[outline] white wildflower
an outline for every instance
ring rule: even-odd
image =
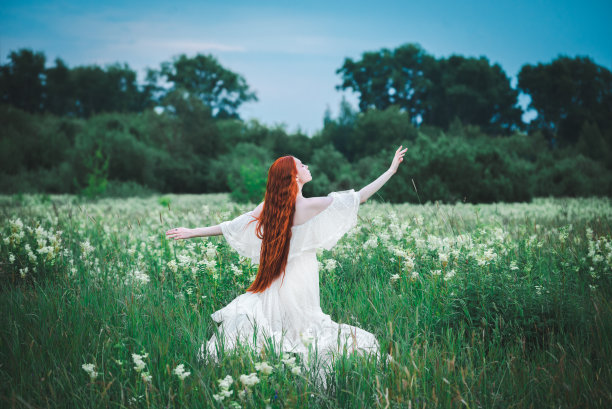
[[[9,253],[9,262],[12,264],[15,260],[15,256],[11,253]]]
[[[456,274],[454,270],[451,270],[447,272],[444,277],[444,280],[448,280],[455,276],[455,274]]]
[[[293,367],[294,366],[296,362],[296,358],[292,356],[292,357],[287,358],[283,358],[281,361],[286,365]]]
[[[167,265],[170,269],[172,272],[176,273],[178,269],[178,266],[175,260],[172,260],[168,262]]]
[[[91,245],[88,239],[86,241],[80,244],[83,254],[86,255],[92,252],[94,249]]]
[[[371,234],[367,241],[363,244],[363,248],[366,249],[370,248],[374,248],[378,247],[378,240],[377,236]]]
[[[390,277],[390,281],[393,282],[397,280],[399,280],[400,277],[399,274],[394,274]]]
[[[301,372],[301,368],[297,366],[294,366],[291,370],[291,372],[295,375],[299,375]]]
[[[146,364],[146,363],[142,360],[148,356],[148,353],[141,355],[133,353],[132,356],[135,365],[134,368],[137,372],[139,372],[143,370]]]
[[[217,250],[217,246],[216,246],[209,241],[206,245],[206,257],[209,259],[215,258]]]
[[[152,376],[148,373],[150,372],[142,372],[141,374],[141,378],[146,382],[151,383],[152,379]]]
[[[184,369],[184,364],[180,364],[173,370],[174,374],[180,378],[182,380],[183,380],[188,376],[190,375],[190,372],[186,372]]]
[[[227,375],[224,379],[218,380],[219,384],[222,389],[227,390],[230,388],[233,382],[233,377],[232,379],[231,375]]]
[[[448,255],[444,253],[439,253],[439,260],[445,268],[448,263]]]
[[[230,268],[235,276],[239,276],[243,273],[241,269],[232,263],[230,266]]]
[[[255,369],[260,372],[267,375],[271,374],[273,370],[273,367],[269,365],[266,361],[262,361],[264,362],[256,363],[255,365]]]
[[[241,383],[247,387],[252,386],[259,382],[259,378],[257,377],[256,373],[252,373],[248,375],[241,375],[240,378]]]
[[[337,261],[334,259],[328,259],[326,260],[325,261],[325,270],[332,272],[337,266]]]
[[[82,367],[89,375],[91,380],[93,380],[98,376],[98,372],[97,372],[93,369],[95,368],[94,364],[90,363],[88,364],[83,364]]]

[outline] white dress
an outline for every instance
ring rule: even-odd
[[[356,225],[360,199],[359,193],[352,190],[329,193],[333,200],[327,208],[303,224],[293,226],[289,252],[285,273],[275,280],[265,291],[258,293],[247,292],[237,297],[226,306],[210,315],[219,324],[218,336],[213,335],[209,341],[201,346],[199,355],[202,359],[206,354],[216,360],[220,341],[224,341],[224,350],[234,349],[238,343],[253,347],[258,351],[273,340],[276,351],[299,353],[308,362],[310,345],[311,352],[316,351],[319,362],[329,363],[335,356],[342,354],[344,349],[348,352],[377,353],[380,346],[373,334],[356,327],[334,322],[320,307],[318,262],[316,256],[316,249],[331,249],[346,232]],[[249,224],[254,218],[251,211],[221,224],[222,233],[228,242],[240,255],[251,258],[254,264],[259,264],[261,241],[255,234],[256,221]]]

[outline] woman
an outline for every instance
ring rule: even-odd
[[[353,326],[335,323],[320,309],[318,266],[315,251],[319,248],[331,249],[344,234],[356,224],[359,203],[363,203],[384,185],[397,170],[407,149],[400,146],[395,153],[390,168],[374,181],[359,191],[332,192],[326,197],[304,198],[301,187],[312,179],[308,166],[293,156],[285,156],[276,160],[269,170],[264,201],[252,211],[215,226],[191,229],[181,227],[168,230],[166,236],[175,240],[223,234],[228,242],[240,255],[251,258],[259,266],[256,278],[246,292],[212,315],[213,320],[220,324],[218,333],[200,348],[200,358],[207,354],[216,359],[218,350],[235,348],[237,343],[250,345],[259,350],[271,341],[283,351],[301,353],[307,360],[309,347],[314,347],[324,362],[329,362],[335,354],[342,354],[344,349],[350,352],[378,352],[379,346],[373,334]]]

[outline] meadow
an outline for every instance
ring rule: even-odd
[[[168,242],[164,232],[171,227],[199,227],[217,224],[252,209],[254,205],[234,204],[225,193],[84,201],[71,195],[0,195],[0,310],[0,406],[10,408],[104,407],[345,408],[535,408],[612,407],[612,203],[610,199],[535,199],[529,203],[475,205],[426,203],[421,205],[368,202],[360,206],[358,224],[332,250],[319,253],[322,309],[335,321],[355,325],[375,334],[390,361],[344,353],[321,380],[319,369],[272,348],[261,351],[245,349],[223,354],[218,365],[196,357],[201,344],[212,336],[215,326],[209,315],[246,290],[258,269],[231,249],[221,236]]]

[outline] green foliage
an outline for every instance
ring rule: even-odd
[[[250,101],[258,101],[255,93],[249,90],[248,85],[243,77],[221,66],[216,59],[211,55],[198,54],[194,57],[190,58],[183,54],[171,61],[162,63],[159,75],[165,77],[166,81],[173,83],[171,92],[176,91],[185,92],[201,100],[203,104],[210,108],[214,116],[219,118],[238,117],[237,110],[242,103]]]
[[[607,68],[597,64],[588,57],[574,57],[560,56],[549,63],[527,64],[522,67],[518,75],[518,88],[529,95],[531,99],[529,108],[535,109],[538,115],[530,125],[532,128],[539,129],[546,133],[548,138],[558,137],[562,145],[570,145],[576,142],[586,121],[596,124],[601,130],[612,130],[612,72]]]
[[[98,196],[105,192],[108,182],[108,170],[109,158],[104,158],[101,149],[98,147],[92,157],[86,159],[86,169],[88,170],[87,177],[87,185],[81,190],[81,194],[90,198]]]
[[[382,111],[394,105],[407,112],[414,125],[421,122],[447,129],[451,121],[456,117],[466,124],[478,125],[487,133],[504,133],[508,134],[521,125],[521,110],[517,105],[518,91],[511,87],[509,78],[498,64],[491,65],[486,57],[468,58],[456,55],[446,58],[437,59],[427,53],[417,44],[405,44],[392,51],[384,48],[377,52],[364,52],[360,61],[346,60],[337,73],[341,74],[343,82],[339,89],[351,89],[360,95],[360,111],[365,112],[372,107]]]

